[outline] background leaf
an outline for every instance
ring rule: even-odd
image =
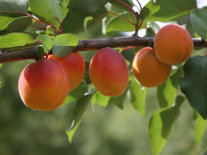
[[[183,102],[184,101],[184,97],[180,96],[178,96],[176,100],[176,102],[175,106],[167,108],[161,109],[156,112],[151,116],[148,129],[149,134],[152,147],[152,151],[154,155],[159,155],[159,154],[166,143],[168,139],[171,132],[172,128],[179,113],[180,106]]]
[[[70,34],[65,34],[67,33],[56,36],[53,40],[53,46],[52,50],[53,54],[57,57],[63,57],[68,55],[74,48],[75,47],[78,45],[79,40],[77,36]]]
[[[34,13],[37,17],[43,21],[48,22],[54,25],[59,26],[59,23],[57,19],[62,20],[63,16],[63,14],[62,10],[60,6],[56,0],[29,0],[29,4],[31,8],[32,13]]]
[[[193,29],[199,34],[202,38],[207,39],[207,18],[206,20],[207,14],[207,7],[204,7],[206,8],[192,10],[191,15],[190,13],[190,18]]]
[[[189,59],[188,60],[185,64],[184,67],[184,79],[183,77],[180,81],[180,86],[183,93],[184,93],[192,107],[198,112],[199,112],[204,119],[206,119],[207,117],[207,95],[206,97],[207,91],[207,86],[206,88],[207,82],[207,69],[206,71],[207,65],[207,57],[197,56],[196,56]]]
[[[196,116],[194,124],[194,133],[196,140],[196,141],[199,145],[201,144],[204,133],[207,126],[207,120],[204,120],[199,113],[196,112]]]
[[[26,13],[27,11],[28,4],[28,0],[0,0],[0,12],[19,12]]]
[[[159,103],[161,108],[165,107],[169,107],[173,105],[171,104],[174,104],[175,98],[176,100],[178,85],[179,87],[179,80],[181,76],[181,71],[179,70],[176,72],[169,78],[168,79],[165,83],[158,87],[157,91],[157,95]]]
[[[34,39],[32,38],[33,37],[25,33],[12,33],[2,36],[0,36],[0,49],[7,48],[17,47],[22,46],[26,46],[24,45],[35,43]]]
[[[179,18],[190,13],[191,11],[197,7],[196,4],[196,0],[157,0],[156,3],[160,6],[160,10],[156,13],[149,17],[148,19],[152,21],[161,21],[165,22],[174,20]]]

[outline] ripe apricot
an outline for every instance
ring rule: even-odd
[[[89,70],[89,72],[90,78],[96,89],[101,93],[106,96],[119,96],[124,92],[127,87],[129,78],[129,74],[128,67],[125,60],[123,56],[115,50],[111,48],[107,47],[100,50],[95,54],[90,63]]]
[[[50,111],[55,109],[60,106],[67,96],[69,90],[69,86],[68,77],[66,72],[63,66],[59,62],[55,60],[50,60],[44,59],[35,62],[26,66],[20,75],[18,84],[18,88],[20,96],[25,105],[30,108],[36,110],[46,111]]]
[[[138,51],[133,60],[132,66],[133,72],[135,78],[142,86],[149,87],[153,87],[158,86],[162,84],[166,81],[170,74],[171,70],[171,65],[166,64],[158,60],[153,49],[150,47],[146,47]]]
[[[178,25],[172,24],[171,24],[162,28],[157,34],[155,38],[154,45],[156,55],[160,61],[161,61],[167,64],[177,64],[182,62],[186,60],[190,57],[193,47],[193,42],[191,37],[189,33],[185,29]]]
[[[73,90],[79,86],[83,79],[85,74],[85,63],[81,55],[77,52],[73,52],[68,55],[69,56],[59,58],[54,56],[50,59],[54,59],[57,60],[63,65],[65,69],[68,74],[69,80],[70,90]]]

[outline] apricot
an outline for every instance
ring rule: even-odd
[[[107,47],[100,50],[95,54],[90,63],[89,70],[89,72],[90,78],[96,89],[101,93],[106,96],[120,96],[126,89],[128,85],[129,75],[128,67],[124,58],[120,53],[115,50],[111,48]]]
[[[21,73],[19,78],[18,87],[19,93],[22,100],[27,107],[32,109],[35,110],[46,111],[50,111],[55,109],[59,107],[63,102],[67,96],[69,91],[69,86],[68,77],[66,72],[63,66],[58,61],[54,60],[52,60],[42,59],[26,66]]]
[[[162,84],[166,81],[170,74],[171,70],[171,65],[166,64],[158,60],[153,49],[150,47],[146,47],[137,52],[133,60],[132,66],[133,72],[135,78],[142,86],[149,87],[153,87],[158,86]]]
[[[59,58],[54,56],[50,58],[53,59],[54,59],[59,61],[64,67],[68,75],[69,79],[70,90],[73,90],[79,86],[83,79],[85,74],[85,64],[84,60],[81,55],[77,52],[73,52],[68,55],[69,56]]]
[[[188,59],[190,56],[192,52],[193,48],[193,42],[191,37],[187,30],[178,25],[172,24],[170,24],[160,29],[155,38],[154,45],[156,55],[160,61],[161,61],[167,64],[177,64],[182,62]]]

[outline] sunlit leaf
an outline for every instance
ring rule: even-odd
[[[159,101],[160,107],[168,107],[172,106],[173,103],[174,105],[175,98],[176,100],[178,85],[179,87],[179,80],[181,76],[181,71],[179,70],[176,72],[169,78],[168,79],[165,83],[158,87],[157,92],[157,96]]]
[[[69,34],[65,33],[67,34],[63,34],[56,36],[53,40],[53,46],[52,50],[53,54],[57,57],[62,57],[66,56],[71,53],[75,46],[76,47],[78,44],[79,40],[77,36],[70,34]]]
[[[0,36],[0,49],[5,48],[10,48],[14,47],[25,46],[25,45],[35,43],[34,39],[29,34],[23,33],[12,33],[2,36]]]
[[[32,12],[33,13],[39,18],[43,21],[48,22],[54,25],[59,26],[59,23],[57,19],[62,20],[63,16],[63,14],[62,10],[60,6],[56,0],[29,0],[29,4]]]
[[[138,84],[136,80],[135,80],[133,76],[132,79],[130,82],[129,87],[128,85],[129,90],[129,94],[128,95],[130,102],[134,107],[137,111],[139,111],[143,116],[145,112],[145,104],[146,92],[146,88],[145,88]]]

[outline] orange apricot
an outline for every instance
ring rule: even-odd
[[[89,70],[89,72],[90,78],[96,89],[101,93],[106,96],[120,96],[126,89],[128,85],[129,75],[128,67],[124,58],[120,53],[115,50],[111,48],[107,47],[100,50],[95,54],[90,63]]]
[[[77,52],[73,52],[68,55],[69,56],[59,58],[59,57],[52,56],[51,59],[53,59],[57,60],[63,65],[65,69],[68,74],[69,80],[70,90],[73,90],[79,86],[83,79],[85,74],[85,63],[81,55]]]
[[[158,86],[162,84],[166,81],[170,74],[171,70],[171,65],[166,64],[158,60],[153,49],[150,47],[146,47],[137,52],[133,60],[132,66],[133,72],[135,78],[142,86],[149,87],[153,87]]]
[[[67,96],[69,91],[69,86],[68,77],[66,72],[63,66],[58,61],[54,60],[51,60],[43,59],[38,61],[37,61],[26,66],[24,69],[21,73],[19,78],[18,87],[19,93],[22,100],[27,107],[34,110],[46,111],[50,111],[55,109],[59,107],[63,102]]]
[[[171,24],[162,28],[157,34],[155,38],[154,45],[156,55],[159,60],[167,64],[177,64],[182,62],[188,59],[190,56],[192,52],[193,48],[193,42],[191,37],[187,30],[178,25],[172,24]]]

